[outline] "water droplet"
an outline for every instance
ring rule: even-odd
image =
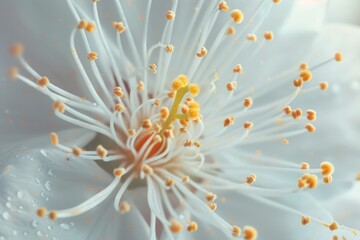
[[[23,210],[25,208],[21,205],[17,208],[19,208],[19,210]]]
[[[20,199],[22,199],[24,194],[22,191],[18,191],[17,193],[17,197]]]
[[[40,184],[40,180],[36,177],[35,176],[35,180],[37,184]]]
[[[35,228],[37,228],[39,226],[39,222],[37,220],[33,220],[32,222],[32,226]]]
[[[48,230],[52,230],[53,228],[54,227],[50,225],[46,228],[48,228]]]
[[[67,224],[64,223],[60,224],[60,227],[66,230],[69,230],[70,228],[71,227]]]
[[[70,222],[71,227],[72,226],[75,226],[74,222]]]
[[[37,236],[42,237],[44,236],[42,232],[41,231],[37,231]]]
[[[48,175],[53,176],[54,174],[53,173],[53,169],[49,169],[48,171]]]
[[[47,181],[46,180],[45,185],[46,190],[51,191],[51,187],[52,183],[51,181]]]
[[[10,216],[9,212],[6,211],[2,213],[2,216],[4,220],[8,220],[10,217]]]
[[[44,197],[46,196],[44,192],[40,192],[42,193],[40,194],[43,198]]]
[[[40,151],[43,156],[47,157],[48,156],[45,150],[41,149]]]
[[[10,202],[7,202],[6,205],[7,208],[11,208],[12,207]]]

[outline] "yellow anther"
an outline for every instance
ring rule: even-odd
[[[198,230],[198,224],[194,221],[192,221],[187,227],[187,231],[192,232],[194,232]]]
[[[93,61],[97,60],[98,57],[96,52],[89,52],[87,55],[87,59]]]
[[[161,131],[162,127],[157,123],[156,122],[153,126],[153,128],[154,132],[159,133]],[[157,135],[157,136],[154,137],[161,137]]]
[[[115,95],[121,98],[125,95],[124,94],[121,88],[119,87],[114,87],[113,91],[114,95]]]
[[[293,83],[296,88],[301,88],[303,86],[303,82],[304,82],[302,78],[298,79],[293,80]]]
[[[268,31],[264,33],[264,37],[265,39],[271,41],[269,40],[273,40],[274,36],[273,32],[269,31]]]
[[[339,226],[338,225],[336,222],[334,222],[329,225],[329,229],[332,231],[337,230]]]
[[[257,41],[257,36],[254,34],[248,34],[246,38],[247,38],[247,40],[255,42]]]
[[[165,184],[167,187],[171,187],[174,186],[175,182],[174,179],[173,179],[169,177],[167,179],[166,177]]]
[[[140,93],[141,92],[143,91],[145,86],[144,87],[144,82],[143,81],[139,81],[137,85],[137,89]]]
[[[126,172],[125,168],[117,168],[113,170],[113,175],[118,178],[119,178],[125,174]]]
[[[205,197],[205,199],[209,202],[213,202],[217,199],[217,195],[211,192],[208,192]]]
[[[299,66],[299,70],[302,70],[300,71],[304,70],[308,70],[308,68],[309,68],[307,63],[305,62],[301,63]]]
[[[335,169],[333,165],[329,162],[322,162],[320,166],[322,175],[327,176],[332,175]]]
[[[149,66],[149,70],[153,72],[155,75],[157,72],[157,65],[155,64],[150,64]]]
[[[146,129],[150,129],[152,127],[152,123],[151,123],[150,119],[144,119],[142,122],[142,128]]]
[[[15,57],[17,57],[23,54],[24,50],[24,48],[22,44],[18,43],[14,43],[10,48],[10,54]]]
[[[284,108],[283,111],[286,115],[291,115],[292,113],[292,108],[289,106],[288,106]]]
[[[55,132],[51,132],[50,135],[51,144],[54,145],[58,145],[59,144],[59,140],[58,136]]]
[[[257,230],[253,227],[249,226],[245,226],[243,230],[244,240],[255,240],[257,237]]]
[[[169,116],[169,111],[167,107],[162,107],[160,110],[160,117],[163,121],[164,120]]]
[[[293,118],[294,120],[295,118],[295,120],[300,118],[302,115],[302,110],[298,108],[294,110],[293,110],[291,114]]]
[[[225,12],[229,10],[229,7],[225,1],[221,1],[218,5],[218,9],[221,11]]]
[[[232,235],[235,237],[237,237],[241,235],[241,228],[237,226],[233,226],[232,229]]]
[[[60,102],[62,101],[56,100],[52,105],[53,110],[57,111],[61,113],[64,113],[65,111],[65,107],[64,103]]]
[[[306,225],[310,223],[311,222],[311,218],[308,216],[302,216],[301,221],[302,225]]]
[[[115,103],[114,110],[116,112],[121,113],[125,111],[125,106],[119,103],[117,103],[116,105]]]
[[[195,97],[196,96],[200,93],[200,88],[198,84],[190,84],[188,85],[190,94]]]
[[[285,139],[282,140],[282,143],[285,145],[289,144],[289,140],[285,138]]]
[[[243,125],[246,130],[251,130],[253,126],[253,123],[248,121],[246,121],[246,123],[245,121]]]
[[[188,112],[189,111],[189,107],[187,105],[183,105],[181,108],[181,112],[184,114]]]
[[[121,33],[125,31],[126,29],[126,28],[122,22],[112,22],[113,27],[117,30],[117,32]]]
[[[324,81],[325,82],[321,82],[319,83],[320,89],[324,91],[324,90],[328,89],[328,82]]]
[[[302,71],[301,71],[299,76],[300,76],[301,79],[305,82],[307,82],[311,80],[312,78],[312,73],[308,70],[304,70]]]
[[[80,21],[77,26],[78,29],[85,29],[86,28],[88,24],[86,20],[80,20]]]
[[[323,179],[323,183],[328,184],[330,184],[332,182],[333,178],[330,174],[329,176],[324,176]]]
[[[188,113],[187,113],[190,118],[195,118],[193,119],[198,118],[200,117],[200,114],[199,109],[189,109]]]
[[[88,32],[93,32],[95,29],[95,24],[91,22],[87,24],[85,30]]]
[[[161,102],[161,100],[159,99],[155,99],[154,105],[156,106],[160,106]]]
[[[303,161],[300,165],[300,168],[303,170],[307,170],[311,167],[310,166],[308,163],[304,162]]]
[[[187,76],[182,74],[181,74],[177,76],[177,79],[181,81],[183,84],[183,86],[187,86],[189,82],[189,80]]]
[[[248,97],[244,99],[243,104],[245,108],[249,108],[253,105],[253,101],[251,97]]]
[[[315,126],[309,123],[305,125],[305,128],[309,131],[307,132],[313,133],[311,132],[315,132],[316,129]]]
[[[76,146],[75,145],[72,149],[72,153],[76,156],[80,156],[83,150],[80,148]]]
[[[177,91],[179,89],[186,86],[180,79],[176,78],[177,79],[173,80],[172,85],[172,89],[173,91]]]
[[[235,118],[234,116],[230,117],[229,117],[224,120],[224,127],[226,127],[230,126],[234,124]]]
[[[119,210],[121,214],[125,214],[129,212],[131,209],[131,205],[126,201],[122,201],[119,205]]]
[[[37,80],[37,84],[41,87],[46,87],[48,86],[50,82],[48,78],[44,76]]]
[[[237,82],[235,81],[233,81],[226,84],[227,91],[228,90],[230,92],[234,91],[237,87]]]
[[[341,52],[337,52],[334,57],[337,62],[339,62],[343,60],[343,56]]]
[[[37,215],[42,218],[43,217],[45,217],[47,211],[46,208],[41,208],[37,209]]]
[[[192,141],[190,139],[186,139],[183,145],[185,147],[191,147],[192,145]]]
[[[142,172],[147,175],[152,175],[153,173],[153,168],[148,165],[144,164],[143,166],[142,164]]]
[[[235,73],[241,73],[243,70],[243,68],[241,64],[238,64],[234,66],[233,71]]]
[[[128,135],[131,137],[135,135],[136,134],[136,130],[134,129],[128,129]]]
[[[307,111],[307,119],[310,121],[315,121],[316,119],[316,111],[310,109],[308,110]]]
[[[183,184],[184,183],[188,183],[190,181],[190,177],[188,176],[184,176],[182,179]]]
[[[17,77],[19,73],[19,72],[18,68],[14,67],[10,67],[12,68],[9,68],[8,73],[8,78],[11,80],[15,80]]]
[[[189,120],[187,119],[182,119],[179,121],[182,126],[187,127],[189,124]]]
[[[108,151],[101,145],[98,145],[96,149],[96,151],[98,155],[100,158],[104,158],[108,155]]]
[[[202,57],[206,56],[207,52],[207,49],[204,47],[203,46],[200,50],[200,52],[197,52],[196,55],[198,57]]]
[[[332,240],[339,240],[338,236],[336,235],[334,235]],[[344,239],[343,238],[343,240],[344,240]]]
[[[229,26],[226,32],[226,35],[230,36],[235,34],[236,33],[236,29],[232,26]]]
[[[217,208],[217,204],[212,202],[208,203],[209,208],[213,211],[215,211]]]
[[[169,129],[167,129],[163,131],[163,135],[166,139],[167,138],[173,139],[174,137],[174,135],[173,130]]]
[[[278,4],[282,1],[280,0],[273,0],[273,3]]]
[[[176,219],[172,219],[170,222],[170,224],[169,228],[171,232],[175,234],[180,232],[181,230],[182,232],[182,227],[183,227],[181,223],[177,220]]]
[[[247,184],[249,184],[249,185],[254,183],[256,180],[256,176],[257,178],[256,174],[250,174],[252,175],[248,176],[246,180]]]
[[[173,53],[174,49],[174,46],[170,44],[169,43],[166,47],[165,45],[165,51],[168,53]]]
[[[311,189],[316,188],[318,183],[318,177],[315,175],[309,174],[305,174],[299,179],[298,180],[298,187],[301,188],[306,186]],[[303,184],[302,186],[300,183],[301,181]]]
[[[171,11],[167,11],[167,12],[166,16],[167,20],[171,21],[174,20],[175,16],[175,12]]]
[[[176,94],[176,91],[172,90],[171,92],[170,90],[168,94],[167,94],[169,98],[174,98]]]
[[[244,16],[241,10],[237,9],[234,9],[231,13],[230,15],[233,20],[234,23],[239,24],[243,21],[244,17]]]
[[[55,211],[50,211],[49,216],[49,217],[51,221],[55,221],[57,218],[57,212]]]

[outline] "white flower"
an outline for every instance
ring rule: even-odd
[[[360,140],[358,134],[350,134],[355,125],[346,120],[355,118],[350,106],[342,107],[352,96],[353,89],[332,89],[341,93],[324,93],[332,77],[353,78],[353,69],[337,63],[342,61],[342,54],[335,49],[340,46],[333,39],[334,46],[326,46],[326,59],[322,48],[329,32],[348,36],[347,29],[330,29],[318,37],[312,54],[306,53],[321,22],[313,20],[308,28],[297,18],[310,7],[303,0],[277,6],[280,1],[263,0],[245,4],[221,1],[100,1],[69,1],[57,4],[66,6],[75,18],[70,35],[70,48],[51,49],[58,53],[47,57],[59,65],[59,79],[52,78],[45,63],[33,68],[32,58],[27,64],[27,53],[20,44],[14,44],[10,51],[20,62],[21,68],[10,68],[10,78],[20,81],[46,95],[52,102],[52,108],[57,117],[80,128],[75,130],[66,130],[56,122],[54,127],[60,131],[50,133],[51,146],[42,138],[26,139],[25,148],[6,147],[2,150],[0,211],[1,215],[0,239],[193,239],[220,239],[238,237],[246,239],[294,239],[329,239],[333,236],[355,238],[356,231],[331,216],[325,207],[343,201],[336,196],[349,189],[357,170],[350,165],[338,164],[337,158],[346,158],[346,164],[355,157],[336,156],[339,148],[349,154],[359,153],[352,141]],[[60,35],[55,41],[67,41],[67,37],[57,24],[49,24]],[[58,60],[67,51],[71,52],[74,61],[65,63]],[[17,126],[11,117],[11,110],[6,110],[8,126]],[[329,106],[336,107],[343,118],[333,116],[334,111],[326,111]],[[76,74],[69,75],[61,64],[69,64]],[[310,5],[322,15],[324,9],[315,2]],[[36,118],[37,112],[31,111],[31,115],[43,123],[44,117]],[[292,11],[290,15],[282,15],[281,8]],[[347,201],[358,194],[349,191]],[[319,116],[318,133],[313,123]],[[303,57],[309,57],[310,62],[300,64]],[[18,104],[30,106],[21,97]],[[333,179],[334,164],[339,175]],[[328,133],[340,135],[332,139]],[[64,14],[62,21],[71,21]],[[52,17],[44,15],[43,22]],[[348,134],[342,141],[340,134]],[[18,132],[10,128],[11,133]]]

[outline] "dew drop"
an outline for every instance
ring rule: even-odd
[[[37,184],[40,184],[40,180],[36,177],[35,176],[35,180]]]
[[[60,224],[60,227],[66,230],[69,230],[70,228],[71,227],[67,224],[64,223]]]
[[[39,222],[37,220],[33,220],[32,222],[32,226],[35,228],[37,228],[39,226]]]
[[[12,207],[10,202],[7,202],[6,205],[6,207],[10,209]]]
[[[51,191],[51,187],[52,183],[51,181],[46,181],[45,184],[45,188],[47,191]]]
[[[6,211],[2,213],[2,217],[4,220],[8,220],[10,217],[10,216],[9,212]]]
[[[24,195],[25,194],[21,191],[18,191],[17,193],[17,197],[20,199],[22,199]]]
[[[53,169],[49,169],[48,171],[48,175],[53,176],[54,174],[53,173]]]
[[[41,149],[40,151],[43,156],[47,157],[48,156],[45,150]]]
[[[41,231],[37,231],[37,236],[42,237],[44,236],[42,232]]]
[[[51,231],[53,228],[54,227],[50,225],[46,228],[49,228],[47,229]]]

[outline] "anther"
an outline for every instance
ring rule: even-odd
[[[205,197],[205,199],[209,202],[213,202],[217,199],[217,195],[211,192],[208,192]]]
[[[302,115],[302,110],[298,108],[294,110],[293,110],[291,114],[293,118],[294,120],[295,118],[295,120],[300,118]]]
[[[245,97],[243,104],[245,108],[249,108],[253,105],[253,101],[251,97],[247,97],[246,99]]]
[[[128,135],[131,137],[135,135],[136,134],[136,130],[134,129],[128,129]]]
[[[50,135],[51,144],[54,145],[58,145],[59,143],[59,139],[57,134],[53,132],[51,132]]]
[[[188,112],[189,110],[188,106],[187,105],[183,105],[181,108],[181,112],[184,114]]]
[[[164,130],[163,135],[166,139],[167,138],[173,139],[174,137],[174,135],[173,130],[169,129],[165,129],[167,130]]]
[[[160,132],[162,128],[161,127],[158,123],[155,123],[153,126],[153,128],[154,132],[159,133]],[[156,138],[158,136],[157,134]]]
[[[113,27],[120,33],[124,32],[126,29],[123,23],[121,22],[112,22]]]
[[[194,232],[198,230],[198,224],[194,221],[192,221],[187,227],[187,231],[192,232]]]
[[[233,226],[232,229],[232,235],[235,237],[237,237],[241,235],[241,231],[240,227],[236,226]]]
[[[169,115],[169,109],[166,107],[162,107],[160,110],[160,118],[163,120],[167,119],[167,118]]]
[[[228,83],[227,83],[226,87],[229,92],[230,92],[234,91],[237,87],[237,82],[233,81]]]
[[[182,179],[183,184],[184,183],[188,183],[190,181],[190,177],[188,176],[184,176]]]
[[[244,240],[255,240],[257,237],[257,230],[253,227],[249,226],[245,226],[243,230]]]
[[[201,58],[202,57],[206,56],[207,52],[207,49],[204,47],[203,46],[200,50],[200,52],[198,52],[197,51],[196,56]]]
[[[115,95],[121,98],[125,95],[124,94],[121,88],[119,87],[114,87],[113,91],[114,95]]]
[[[170,44],[169,43],[166,47],[165,45],[165,51],[168,53],[173,53],[174,49],[174,46]]]
[[[248,176],[246,180],[247,184],[249,184],[249,185],[254,183],[256,180],[256,175],[254,174],[250,174],[252,175]]]
[[[24,50],[24,48],[22,44],[18,43],[14,43],[10,48],[10,53],[13,57],[17,57],[23,54]]]
[[[200,88],[198,84],[189,84],[189,86],[188,86],[190,94],[194,97],[198,95],[200,92]]]
[[[137,89],[140,93],[141,92],[143,91],[145,86],[144,85],[143,81],[139,81],[137,85]]]
[[[226,35],[230,36],[235,34],[236,32],[235,28],[233,26],[229,26],[226,32]]]
[[[43,217],[45,217],[47,209],[46,211],[46,208],[39,208],[37,211],[37,215],[42,218]]]
[[[144,164],[143,166],[142,164],[142,172],[147,175],[152,175],[153,173],[153,168],[148,165]]]
[[[101,145],[98,145],[96,149],[96,151],[100,158],[104,158],[108,155],[108,151]]]
[[[122,201],[119,205],[119,210],[121,214],[125,214],[128,213],[131,209],[131,208],[130,204],[126,201]]]
[[[124,105],[123,105],[119,103],[117,103],[116,105],[115,103],[114,110],[116,112],[121,113],[125,111],[125,109]]]
[[[175,12],[171,11],[168,11],[166,15],[167,20],[171,21],[174,20],[175,16]]]
[[[229,117],[224,120],[224,125],[223,123],[224,127],[226,127],[230,126],[234,124],[235,118],[236,117],[233,116]]]
[[[142,122],[142,128],[146,129],[150,129],[152,127],[152,123],[151,123],[150,119],[144,119]]]
[[[244,17],[244,16],[241,10],[237,9],[234,9],[231,13],[230,15],[233,20],[234,23],[239,24],[243,21]]]
[[[221,11],[225,12],[229,10],[229,7],[225,1],[223,1],[218,4],[218,9]]]
[[[328,184],[330,184],[332,182],[333,178],[331,175],[327,175],[329,176],[324,176],[323,179],[323,183]]]
[[[183,145],[185,147],[191,147],[192,145],[192,141],[190,139],[186,139]]]
[[[57,218],[57,212],[55,211],[50,211],[49,216],[50,220],[55,221]]]
[[[311,218],[308,216],[302,216],[301,221],[302,225],[306,225],[310,223],[311,222]]]
[[[246,38],[247,40],[255,42],[257,41],[257,36],[254,34],[248,34]]]
[[[76,156],[80,156],[83,150],[80,148],[76,146],[74,146],[72,150],[72,153]]]
[[[289,106],[288,106],[284,108],[283,111],[286,115],[291,115],[292,113],[292,108]]]
[[[123,168],[117,168],[113,170],[113,175],[118,178],[119,178],[125,174],[126,170]]]
[[[325,82],[321,82],[319,83],[320,89],[324,91],[325,90],[328,88],[328,82],[324,81]]]
[[[330,230],[333,231],[338,229],[338,224],[335,222],[334,222],[330,224],[329,227]]]
[[[241,64],[236,64],[238,65],[235,65],[233,69],[232,69],[234,73],[240,73],[244,70],[243,69]]]
[[[335,169],[333,165],[329,162],[322,162],[320,166],[322,175],[327,176],[332,175]]]
[[[304,70],[308,70],[308,64],[305,62],[301,63],[299,66],[299,70],[302,70],[300,71]]]
[[[153,72],[155,75],[157,72],[157,65],[155,64],[150,64],[149,66],[149,70]]]
[[[300,165],[300,168],[303,170],[307,170],[311,167],[310,166],[308,163],[304,162],[303,161]]]
[[[65,109],[65,107],[64,103],[60,102],[62,101],[56,100],[52,105],[53,110],[57,111],[61,113],[64,113]]]
[[[170,224],[169,228],[171,232],[175,234],[180,232],[182,229],[182,225],[178,220],[174,219],[173,218],[170,222]]]
[[[19,72],[18,68],[14,67],[10,67],[12,68],[9,68],[8,73],[8,78],[11,80],[15,80],[17,77],[19,73]]]
[[[312,73],[308,70],[305,70],[301,71],[299,75],[301,79],[305,82],[307,82],[311,80],[312,78]]]
[[[154,105],[156,106],[160,106],[161,102],[161,100],[159,99],[155,99]]]
[[[85,29],[87,26],[87,21],[85,20],[80,20],[80,21],[77,26],[78,29]]]
[[[342,53],[341,52],[337,52],[334,57],[337,62],[338,62],[342,61],[343,57]]]
[[[98,57],[96,52],[89,52],[87,55],[87,59],[91,61],[93,61],[97,60]]]
[[[246,123],[245,121],[243,125],[246,130],[251,130],[253,126],[253,123],[248,121],[246,121]]]
[[[282,1],[280,0],[273,0],[273,3],[278,4]]]
[[[316,119],[316,111],[309,109],[311,110],[307,110],[307,119],[310,121],[315,121]]]
[[[302,78],[298,79],[293,80],[293,83],[295,87],[300,88],[303,86],[303,82],[304,82]]]
[[[88,32],[93,32],[95,29],[95,24],[91,22],[87,24],[85,30]]]
[[[166,177],[165,184],[167,187],[171,187],[174,186],[175,182],[174,179],[173,179],[169,177],[167,179]]]
[[[212,202],[208,203],[209,208],[213,211],[215,211],[217,208],[217,204]]]
[[[311,132],[315,132],[316,128],[314,127],[315,126],[309,123],[307,124],[306,124],[305,128],[309,131],[307,132],[313,133]]]
[[[273,32],[269,31],[268,31],[264,33],[264,37],[265,39],[271,41],[269,40],[273,40],[274,37]]]
[[[37,80],[37,84],[41,87],[46,87],[48,86],[50,82],[48,78],[44,76]]]

